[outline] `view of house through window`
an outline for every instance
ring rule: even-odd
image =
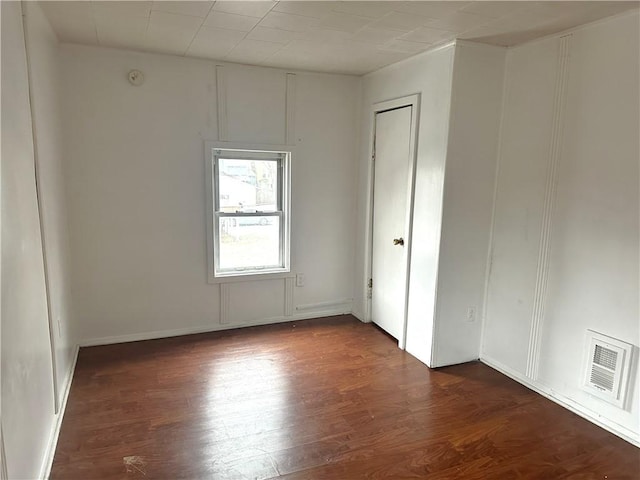
[[[231,150],[215,150],[213,158],[214,204],[214,250],[215,275],[219,276],[280,271],[286,271],[288,261],[285,197],[287,184],[285,175],[286,163],[288,157],[287,153]]]

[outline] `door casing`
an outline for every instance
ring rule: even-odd
[[[420,94],[418,93],[373,104],[370,113],[372,127],[370,133],[369,144],[368,181],[368,193],[366,217],[365,268],[364,296],[366,300],[365,311],[365,322],[372,322],[372,301],[369,295],[368,281],[372,276],[373,254],[373,215],[375,166],[374,157],[376,122],[376,114],[386,111],[409,106],[412,106],[410,140],[410,158],[407,182],[407,208],[405,218],[405,230],[406,234],[403,260],[406,264],[405,294],[404,305],[404,316],[402,324],[402,332],[398,340],[398,347],[404,350],[406,345],[408,299],[412,242],[412,228],[414,205],[415,173],[416,167],[418,133],[420,112]],[[373,279],[373,288],[375,288],[375,279]]]

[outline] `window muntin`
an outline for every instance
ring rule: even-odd
[[[290,152],[219,149],[213,149],[211,158],[213,219],[214,277],[220,277],[283,272],[289,272],[288,185],[288,167]]]

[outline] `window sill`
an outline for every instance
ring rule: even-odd
[[[209,275],[207,283],[210,284],[235,283],[254,281],[270,280],[277,279],[293,278],[296,276],[291,273],[289,269],[285,270],[267,271],[263,273],[255,273],[257,272],[245,273],[231,274],[223,276],[215,276]]]

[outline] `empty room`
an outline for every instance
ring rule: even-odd
[[[1,1],[0,480],[203,479],[227,480],[488,479],[640,479],[640,1]]]

